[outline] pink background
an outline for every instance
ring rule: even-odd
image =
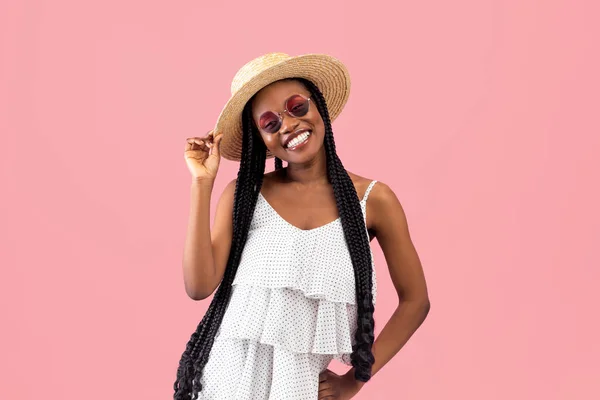
[[[406,209],[413,239],[425,268],[432,304],[430,316],[409,342],[365,387],[355,399],[600,399],[600,329],[598,320],[600,165],[598,2],[590,1],[475,0],[410,2],[280,1],[226,2],[168,1],[2,1],[0,7],[1,295],[0,399],[170,399],[179,356],[209,303],[187,299],[182,283],[181,260],[189,206],[190,176],[183,159],[185,137],[205,135],[228,97],[231,78],[242,64],[265,52],[282,51],[289,54],[330,53],[348,65],[353,82],[350,100],[334,126],[340,156],[350,171],[390,184]],[[373,241],[380,288],[376,317],[380,331],[397,304],[381,250]],[[237,164],[223,160],[213,199],[236,174]],[[331,364],[334,372],[346,371],[342,364]]]

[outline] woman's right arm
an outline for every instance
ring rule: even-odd
[[[232,217],[236,180],[231,181],[224,190],[218,202],[213,226],[211,231],[210,224],[210,202],[213,188],[214,180],[194,180],[191,185],[191,199],[189,219],[183,258],[183,269],[185,288],[187,295],[194,300],[202,300],[211,295],[219,285],[223,277],[231,246],[233,226]]]
[[[214,183],[220,165],[220,142],[223,134],[216,135],[211,129],[206,136],[187,138],[185,149],[185,160],[192,177],[190,210],[183,257],[183,274],[186,293],[191,298],[195,300],[201,300],[211,295],[218,286],[223,277],[231,246],[233,226],[232,217],[236,179],[229,183],[218,201],[212,232],[210,226],[210,204]]]

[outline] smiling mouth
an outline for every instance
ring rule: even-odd
[[[306,142],[311,134],[312,134],[312,130],[307,130],[299,135],[293,139],[286,145],[286,149],[292,149]]]

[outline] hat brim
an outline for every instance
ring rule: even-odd
[[[284,78],[299,77],[310,80],[317,86],[324,96],[329,113],[330,119],[333,122],[341,112],[349,98],[351,82],[348,70],[337,58],[324,54],[306,54],[292,57],[266,69],[255,76],[236,91],[227,102],[223,108],[217,120],[214,130],[216,134],[223,133],[220,145],[220,152],[223,157],[232,161],[240,161],[242,153],[242,123],[241,116],[244,106],[251,97],[267,85]],[[272,154],[267,150],[267,158],[273,158]]]

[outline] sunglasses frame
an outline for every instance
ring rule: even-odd
[[[297,93],[290,96],[285,100],[284,104],[286,108],[281,112],[277,112],[269,110],[262,113],[259,117],[259,124],[264,115],[268,113],[272,113],[278,116],[279,124],[279,128],[273,132],[269,132],[263,128],[259,126],[258,127],[265,132],[269,134],[274,134],[278,132],[281,127],[283,123],[283,119],[282,114],[286,113],[294,118],[298,118],[302,117],[310,112],[310,102],[312,101],[311,96],[307,97],[301,94]],[[308,104],[308,109],[305,115],[299,116],[294,115],[291,111],[287,110],[287,102],[295,96],[299,96],[306,100]]]

